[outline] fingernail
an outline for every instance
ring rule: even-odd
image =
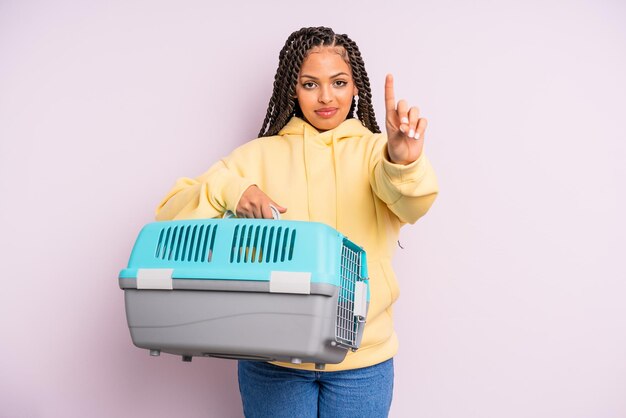
[[[403,117],[402,119],[401,117],[401,123],[408,124],[409,122],[408,118],[407,117]]]
[[[402,133],[405,133],[405,130],[401,125],[400,128],[399,128]]]
[[[412,129],[410,129],[408,136],[410,137],[414,137],[415,133],[416,132]]]
[[[418,140],[420,136],[419,132],[417,132],[414,137],[416,141],[417,140]]]

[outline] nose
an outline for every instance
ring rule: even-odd
[[[330,86],[321,86],[321,87],[319,91],[318,102],[325,104],[329,103],[333,100],[332,96],[332,92]]]

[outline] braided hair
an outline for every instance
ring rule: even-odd
[[[338,47],[342,50],[342,56],[351,68],[353,80],[358,90],[358,100],[353,99],[347,118],[354,117],[354,110],[362,124],[376,134],[381,132],[376,121],[371,96],[370,82],[358,46],[347,35],[334,33],[332,29],[324,27],[307,27],[294,32],[289,36],[279,55],[279,65],[275,76],[272,95],[270,99],[266,115],[259,133],[259,137],[276,135],[287,123],[292,116],[303,116],[297,101],[294,97],[297,82],[302,64],[310,51],[316,47]]]

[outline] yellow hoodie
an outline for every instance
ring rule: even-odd
[[[394,357],[398,344],[392,321],[392,305],[400,293],[391,261],[401,226],[406,223],[413,223],[427,212],[435,199],[438,189],[436,178],[429,162],[423,153],[417,161],[405,166],[390,163],[386,154],[386,135],[374,134],[357,119],[348,119],[334,129],[320,133],[303,119],[293,117],[277,136],[261,138],[246,143],[215,164],[204,174],[194,179],[180,178],[157,208],[157,220],[208,218],[219,217],[227,210],[235,211],[242,193],[254,183],[273,200],[289,210],[280,218],[287,220],[299,220],[323,222],[333,227],[366,250],[367,254],[371,299],[361,347],[355,352],[349,352],[344,361],[336,365],[327,364],[326,371],[354,369],[373,365]],[[314,364],[299,365],[276,363],[289,367],[314,370]]]

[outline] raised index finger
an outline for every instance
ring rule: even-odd
[[[392,74],[387,74],[385,82],[385,102],[386,110],[388,113],[396,110],[396,107],[394,91],[393,77]]]

